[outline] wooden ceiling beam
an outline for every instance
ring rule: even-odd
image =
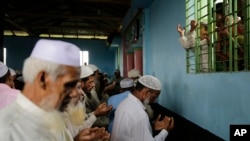
[[[74,2],[81,2],[96,3],[104,3],[113,4],[122,5],[126,5],[130,6],[131,2],[130,1],[132,0],[121,0],[123,1],[119,0],[71,0]]]
[[[9,19],[4,18],[4,20],[14,26],[20,30],[24,31],[30,34],[32,34],[28,29],[21,26],[17,24]]]
[[[86,27],[81,27],[71,26],[73,27],[69,26],[26,26],[26,28],[35,29],[44,29],[59,30],[65,30],[63,29],[68,30],[83,30],[90,31],[94,31],[98,30],[104,32],[113,32],[113,30],[111,29],[103,29],[105,30],[101,29],[98,29]]]
[[[110,17],[104,16],[106,17],[98,16],[83,16],[67,15],[60,15],[50,14],[34,13],[17,12],[5,12],[7,15],[12,16],[22,16],[27,17],[25,16],[34,17],[41,17],[56,18],[74,19],[95,20],[109,20],[116,21],[120,21],[123,19],[120,17]]]

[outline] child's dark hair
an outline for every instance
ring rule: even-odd
[[[224,15],[224,9],[223,2],[219,2],[221,3],[217,3],[215,7],[216,8],[215,10],[213,6],[212,11],[212,16],[215,16],[213,14],[215,11],[217,15],[218,14]]]

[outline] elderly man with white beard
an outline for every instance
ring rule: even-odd
[[[35,45],[30,56],[24,61],[23,74],[25,85],[22,92],[18,95],[15,101],[0,111],[0,123],[1,127],[0,132],[0,140],[3,141],[74,141],[85,141],[91,138],[88,130],[81,131],[77,137],[73,138],[66,127],[61,115],[58,110],[62,102],[70,98],[69,95],[72,91],[76,91],[75,86],[79,80],[80,76],[80,56],[79,52],[80,50],[76,45],[66,42],[58,40],[40,39]]]
[[[84,93],[82,90],[81,86],[81,82],[79,81],[76,86],[77,91],[73,91],[70,95],[71,99],[67,102],[62,104],[61,108],[60,106],[60,111],[62,111],[64,116],[64,119],[69,130],[72,136],[75,137],[79,135],[79,132],[89,129],[90,134],[92,138],[91,139],[91,140],[98,141],[104,141],[109,140],[110,136],[110,135],[106,130],[105,132],[105,128],[97,128],[99,127],[92,128],[88,128],[95,122],[91,120],[85,120],[86,112],[85,106],[83,102],[84,100]]]
[[[164,141],[168,135],[169,131],[173,129],[174,125],[174,121],[173,117],[169,117],[165,116],[162,120],[160,120],[161,116],[159,115],[155,121],[153,126],[155,131],[160,131],[160,133],[155,136],[153,136],[152,128],[149,119],[145,106],[142,104],[148,104],[154,102],[159,95],[161,91],[161,84],[159,80],[155,77],[148,75],[144,75],[138,79],[138,81],[132,94],[129,94],[127,98],[122,101],[115,112],[115,116],[111,136],[111,141]]]

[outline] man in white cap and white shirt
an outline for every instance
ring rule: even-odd
[[[88,66],[82,66],[81,69],[82,73],[81,74],[81,78],[82,88],[85,94],[85,104],[87,116],[87,118],[93,117],[93,114],[96,118],[96,120],[93,126],[104,127],[108,126],[109,121],[108,120],[107,114],[109,113],[112,108],[112,106],[107,106],[106,103],[101,103],[97,95],[93,93],[91,93],[92,90],[95,86],[94,79],[95,81],[94,73],[92,69]]]
[[[128,94],[132,93],[134,88],[134,83],[133,79],[127,78],[125,78],[120,81],[121,93],[117,94],[118,95],[114,95],[110,97],[109,97],[108,101],[108,105],[112,105],[113,108],[112,109],[110,113],[109,114],[109,123],[108,130],[111,134],[112,130],[112,128],[113,124],[115,111],[120,103],[128,96]]]
[[[14,81],[13,83],[13,78],[9,69],[4,63],[0,62],[0,109],[4,108],[5,107],[11,103],[15,100],[19,92],[18,90],[12,88]]]
[[[79,48],[73,44],[67,42],[56,40],[40,39],[35,45],[30,56],[25,60],[23,68],[23,74],[25,85],[22,93],[18,94],[17,99],[7,107],[0,111],[0,123],[1,127],[0,132],[0,141],[52,141],[81,141],[84,139],[90,138],[90,131],[86,131],[80,132],[78,136],[73,139],[66,127],[61,115],[58,110],[62,102],[66,100],[71,92],[76,90],[75,86],[80,77],[80,59]]]
[[[134,85],[135,87],[138,80],[141,76],[139,70],[135,69],[131,69],[128,73],[128,78],[130,78],[134,80]],[[150,105],[146,103],[144,103],[144,105],[148,114],[148,115],[150,119],[150,121],[152,121],[154,117],[154,112],[151,106],[152,105]]]
[[[139,79],[132,94],[129,94],[127,98],[122,101],[119,105],[115,113],[115,117],[112,131],[111,136],[111,141],[164,141],[168,135],[169,131],[173,129],[174,125],[174,118],[165,116],[162,121],[160,118],[160,114],[157,118],[154,123],[154,130],[161,132],[153,137],[151,125],[143,103],[147,103],[154,102],[159,95],[161,91],[161,84],[159,80],[155,77],[149,75],[145,75],[140,78]]]

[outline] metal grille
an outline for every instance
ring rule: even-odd
[[[250,51],[250,19],[250,1],[246,0],[224,0],[221,4],[221,6],[218,6],[218,2],[215,0],[203,1],[205,0],[186,0],[186,32],[190,27],[190,20],[196,20],[199,25],[196,29],[195,43],[195,47],[187,50],[186,57],[186,63],[187,73],[198,73],[221,72],[227,72],[250,71],[250,57],[249,59]],[[206,25],[207,30],[204,33],[204,28],[202,31],[201,25]],[[206,36],[208,37],[204,45],[204,39]]]

